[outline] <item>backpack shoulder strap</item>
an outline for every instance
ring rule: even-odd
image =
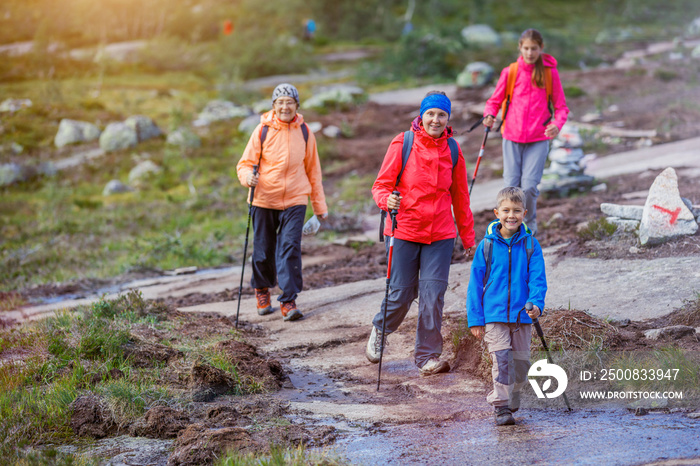
[[[261,151],[262,149],[262,145],[263,145],[265,141],[269,130],[269,126],[267,125],[263,125],[261,129],[260,137],[261,145]]]
[[[554,106],[552,97],[553,93],[552,68],[548,67],[545,67],[545,86],[547,98],[547,104],[550,114],[550,121],[553,121],[554,117]]]
[[[401,169],[397,177],[395,186],[398,186],[403,173],[407,162],[411,152],[414,138],[414,133],[410,130],[405,132],[402,147],[402,164]],[[384,228],[387,211],[381,210],[380,224],[379,229],[379,241],[384,243]]]
[[[447,140],[450,150],[452,159],[452,163],[453,169],[455,168],[458,162],[459,156],[459,150],[458,145],[455,139],[451,137]]]
[[[488,281],[490,274],[491,269],[493,241],[491,238],[484,238],[484,246],[483,250],[484,258],[486,266],[483,283],[485,285]]]
[[[531,235],[528,235],[526,239],[526,245],[527,265],[527,269],[529,274],[530,260],[534,252],[534,248],[533,244],[532,237]]]
[[[502,122],[499,128],[502,130],[505,123],[506,116],[508,112],[510,104],[511,103],[518,69],[518,63],[517,61],[510,64],[508,74],[506,86],[506,93],[505,98],[502,104],[501,114],[501,118]]]
[[[552,69],[549,67],[545,67],[545,87],[547,95],[549,101],[551,101],[553,89],[552,74]]]
[[[264,143],[266,139],[269,130],[269,126],[267,125],[263,125],[261,129],[260,136],[261,147],[260,150],[260,154],[258,162],[258,166],[260,165],[262,157]]]
[[[309,134],[309,129],[306,123],[302,123],[301,128],[304,138],[306,144],[308,144]]]
[[[412,149],[414,137],[413,131],[409,130],[404,132],[404,136],[402,148],[402,166],[396,181],[396,187],[399,183],[405,168]]]
[[[518,63],[517,61],[510,64],[509,68],[506,91],[506,97],[508,100],[512,99],[518,68]]]

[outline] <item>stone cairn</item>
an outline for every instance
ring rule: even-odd
[[[657,176],[650,189],[644,206],[638,205],[621,205],[606,203],[601,204],[601,211],[608,216],[606,220],[617,226],[618,231],[629,231],[638,233],[641,246],[659,244],[676,237],[696,234],[700,220],[700,206],[694,206],[690,200],[681,197],[678,186],[678,178],[675,170],[669,167]]]
[[[552,148],[549,154],[550,166],[544,170],[542,180],[539,186],[540,192],[551,197],[565,197],[574,192],[581,192],[591,188],[595,180],[593,176],[583,174],[588,158],[583,151],[583,140],[577,127],[570,124],[565,124],[557,138],[552,141]]]

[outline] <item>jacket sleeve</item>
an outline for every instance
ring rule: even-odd
[[[314,214],[318,216],[326,214],[328,210],[325,199],[324,189],[322,183],[322,172],[318,153],[316,140],[314,134],[309,131],[309,135],[304,162],[306,174],[311,186],[311,202]]]
[[[236,167],[238,179],[243,187],[249,187],[246,180],[248,175],[253,172],[253,165],[259,164],[261,148],[260,134],[262,127],[260,123],[252,133],[241,157]]]
[[[387,211],[387,200],[395,188],[396,180],[401,169],[402,162],[401,157],[404,136],[402,132],[392,140],[386,153],[376,180],[375,181],[372,188],[372,195],[378,207],[383,210]]]
[[[481,326],[485,325],[485,317],[482,298],[485,283],[483,283],[486,266],[484,256],[484,241],[482,241],[477,248],[472,262],[466,302],[468,325],[470,328],[476,326]]]
[[[534,250],[530,261],[528,281],[528,301],[539,307],[542,310],[544,310],[545,302],[545,298],[547,290],[547,284],[545,270],[545,263],[542,250],[540,245],[536,238],[533,238],[533,242]]]
[[[505,99],[506,90],[509,67],[505,67],[502,71],[493,94],[487,101],[484,112],[484,115],[490,115],[497,116]]]
[[[465,161],[459,146],[459,156],[457,164],[452,174],[452,184],[450,188],[453,209],[460,237],[465,250],[475,245],[474,219],[470,206],[470,199],[468,189],[468,181]]]
[[[552,68],[552,100],[554,108],[554,123],[560,130],[568,119],[569,109],[566,103],[565,95],[557,68]]]

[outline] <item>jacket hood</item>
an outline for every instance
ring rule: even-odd
[[[500,228],[500,220],[497,219],[490,223],[487,228],[485,237],[489,237],[493,239],[502,238],[499,232]],[[518,240],[528,235],[532,235],[531,231],[524,222],[520,225],[518,236]]]
[[[541,56],[545,67],[556,68],[558,63],[556,59],[552,56],[542,52]],[[532,69],[534,66],[534,64],[527,64],[520,55],[517,60],[519,68],[521,67],[525,69]]]
[[[425,137],[428,137],[432,139],[440,139],[445,138],[445,139],[449,138],[453,136],[453,130],[451,126],[446,126],[446,128],[442,135],[438,138],[432,138],[424,129],[422,124],[422,120],[420,115],[413,120],[411,124],[411,128],[417,135],[421,135]]]
[[[263,125],[272,127],[276,129],[282,129],[288,127],[293,128],[299,128],[304,121],[303,115],[297,112],[295,119],[291,122],[289,124],[281,122],[281,121],[275,117],[274,110],[270,110],[265,113],[261,115],[260,120]]]

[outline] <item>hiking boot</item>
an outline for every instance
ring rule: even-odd
[[[495,420],[495,424],[498,426],[511,425],[516,424],[511,411],[508,407],[496,407],[494,412]]]
[[[271,303],[270,293],[268,288],[263,288],[257,289],[256,287],[255,291],[255,295],[257,302],[257,313],[262,316],[269,314],[273,312],[272,308]]]
[[[366,347],[366,356],[369,361],[374,364],[378,363],[380,359],[381,343],[382,334],[377,328],[373,326],[371,334]],[[384,335],[384,347],[388,346],[388,335]]]
[[[513,392],[510,397],[509,404],[509,408],[512,414],[518,411],[520,406],[520,393],[519,391],[517,392]]]
[[[449,364],[445,361],[440,360],[435,358],[430,358],[420,369],[420,376],[428,376],[446,372],[450,370]]]
[[[287,302],[281,302],[281,311],[284,321],[294,321],[302,318],[304,316],[301,312],[296,306],[295,301],[291,301]]]

